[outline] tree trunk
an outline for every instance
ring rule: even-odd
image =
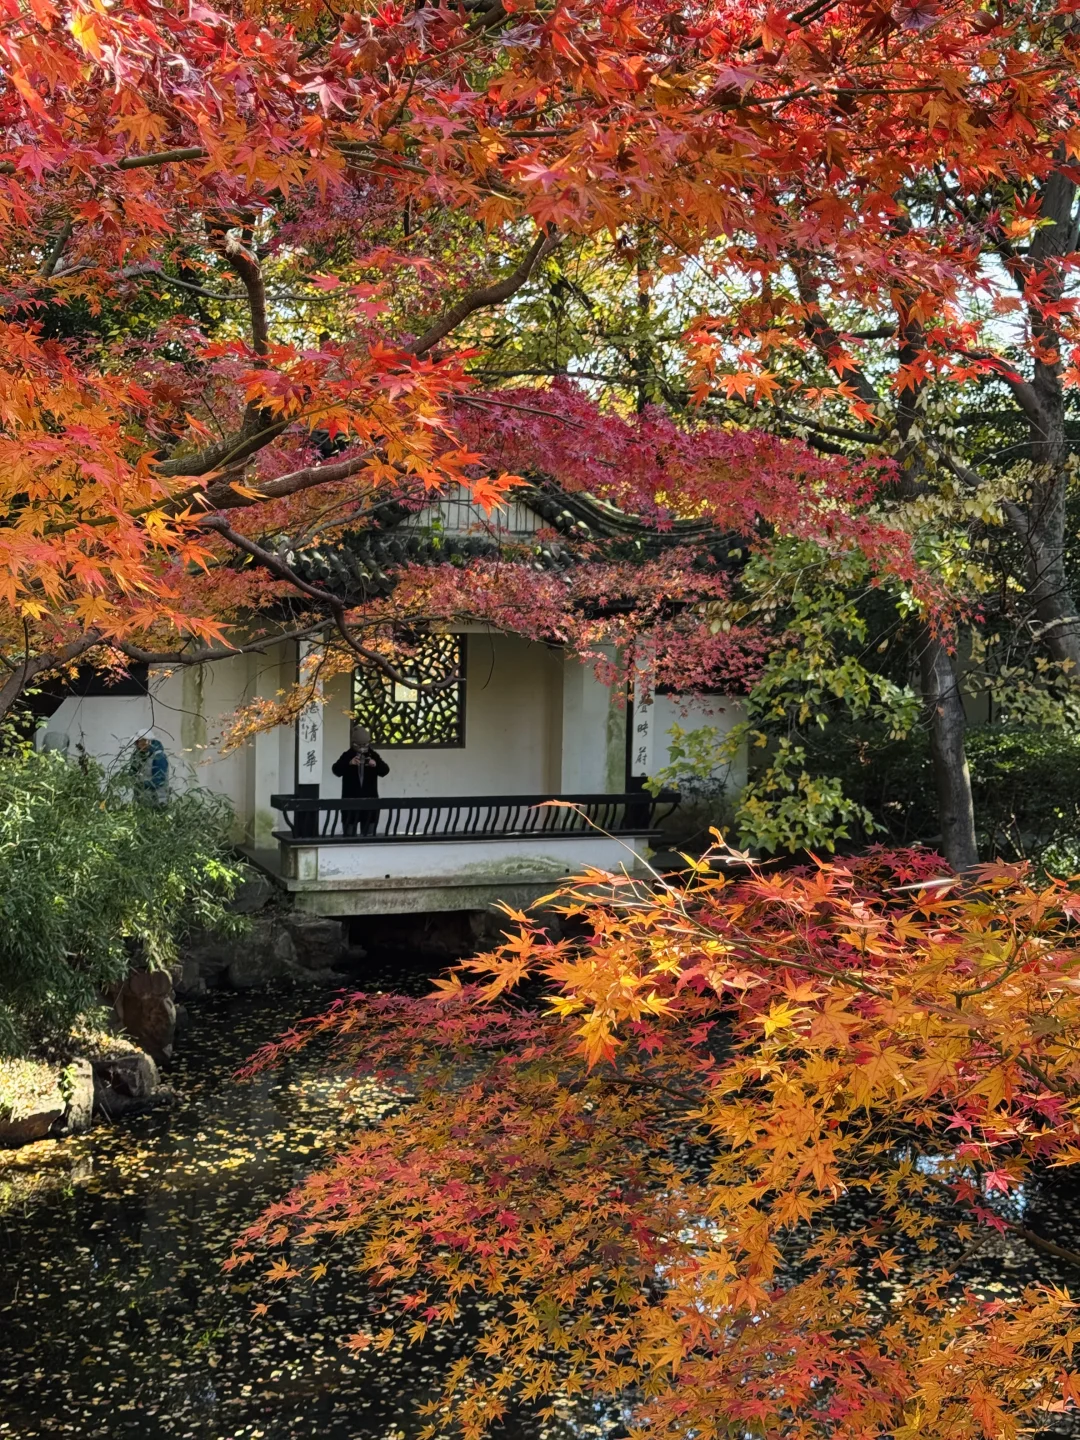
[[[95,631],[90,631],[86,635],[55,651],[27,657],[19,663],[12,666],[8,675],[0,686],[0,719],[6,717],[32,684],[41,677],[70,663],[103,642],[101,635]]]
[[[1080,621],[1065,568],[1066,493],[1069,480],[1062,345],[1056,310],[1065,294],[1068,261],[1074,257],[1078,242],[1077,187],[1071,176],[1058,169],[1046,180],[1041,197],[1039,227],[1024,263],[1017,262],[1011,267],[1021,291],[1027,295],[1034,354],[1031,382],[1013,381],[1014,395],[1028,423],[1027,456],[1034,469],[1030,494],[1023,507],[1010,506],[1010,519],[1026,550],[1027,592],[1040,627],[1039,635],[1054,660],[1069,663],[1070,674],[1080,676]]]
[[[1027,593],[1038,622],[1038,637],[1054,660],[1066,664],[1071,678],[1080,680],[1080,621],[1065,566],[1065,502],[1067,481],[1063,466],[1059,475],[1035,488],[1022,525],[1013,524],[1025,547],[1027,564]]]
[[[966,715],[954,665],[942,640],[934,634],[929,624],[923,623],[918,637],[922,699],[928,728],[944,855],[957,874],[973,868],[979,861],[975,832],[973,800],[965,747]],[[927,475],[910,438],[917,420],[922,381],[912,386],[905,386],[898,395],[897,426],[904,447],[898,457],[902,470],[902,490],[911,497],[924,491]],[[910,319],[898,306],[900,365],[914,369],[926,345],[921,323]]]
[[[972,868],[979,860],[976,842],[970,775],[965,752],[965,713],[953,663],[942,641],[923,626],[920,654],[921,685],[929,728],[932,759],[944,853],[952,868],[959,873]]]

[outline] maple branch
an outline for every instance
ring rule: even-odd
[[[805,267],[799,267],[796,273],[800,297],[806,310],[804,327],[808,337],[825,360],[832,366],[833,359],[842,348],[840,334],[828,323],[820,306],[818,285]],[[844,372],[853,375],[852,383],[861,400],[876,410],[882,398],[861,367],[851,366]]]
[[[117,161],[105,161],[102,168],[106,170],[130,170],[157,166],[177,162],[209,158],[209,151],[201,147],[185,147],[145,155],[124,157]],[[0,174],[16,174],[18,168],[14,161],[0,162]]]
[[[535,265],[555,249],[561,238],[557,232],[541,231],[520,264],[504,279],[478,289],[463,297],[422,335],[404,348],[413,355],[423,356],[473,313],[477,310],[501,303],[510,298],[527,282]]]
[[[265,358],[269,349],[269,326],[266,311],[266,293],[260,265],[254,255],[230,231],[218,247],[243,284],[248,298],[252,335],[252,347],[256,355]]]
[[[1029,1244],[1036,1248],[1074,1265],[1080,1268],[1080,1253],[1057,1244],[1040,1236],[1026,1227],[1016,1222],[1005,1221],[1006,1228],[1022,1237]]]
[[[208,510],[219,510],[250,507],[269,499],[278,499],[319,485],[337,483],[360,471],[377,452],[371,449],[332,465],[319,462],[262,483],[249,494],[242,494],[235,489],[233,480],[223,475],[213,484],[192,486],[162,501],[148,504],[128,512],[127,519],[138,520],[152,513],[173,516],[195,505]],[[44,533],[49,536],[66,533],[77,527],[106,527],[116,523],[114,515],[104,515],[77,519],[46,527]]]
[[[960,349],[957,353],[965,358],[989,364],[994,377],[1004,382],[1011,392],[1019,407],[1030,422],[1037,426],[1043,425],[1045,420],[1036,390],[1033,385],[1018,374],[999,357],[989,352],[974,352]]]
[[[91,649],[102,643],[103,637],[99,631],[92,631],[56,651],[48,652],[32,658],[28,656],[14,666],[13,671],[0,689],[0,715],[5,715],[18,700],[27,686],[40,676],[72,662]]]
[[[1004,1227],[1013,1233],[1018,1235],[1034,1248],[1056,1257],[1080,1268],[1080,1253],[1046,1239],[1018,1222],[1011,1221],[1001,1216],[994,1216]],[[923,1177],[927,1183],[955,1205],[971,1208],[970,1202],[957,1195],[948,1183],[936,1177],[927,1175]]]
[[[637,1090],[654,1091],[670,1096],[693,1106],[700,1107],[705,1099],[701,1094],[696,1094],[663,1084],[657,1081],[641,1078],[605,1075],[600,1077],[601,1083],[613,1086],[621,1086]]]
[[[330,613],[337,631],[355,654],[399,684],[405,685],[420,693],[433,693],[449,688],[460,680],[457,670],[437,681],[419,682],[417,677],[405,674],[383,655],[360,642],[347,621],[347,607],[345,602],[303,579],[282,557],[235,531],[221,517],[209,517],[201,523],[201,528],[214,531],[236,548],[247,554],[275,577],[291,585],[303,595],[321,605]]]
[[[141,278],[156,279],[194,294],[223,303],[247,303],[249,298],[246,292],[231,293],[215,291],[167,273],[156,262],[126,267],[117,273],[123,279]],[[319,291],[309,294],[293,291],[280,291],[267,292],[267,299],[275,301],[285,300],[311,304],[320,303],[329,303],[333,297]],[[65,278],[83,267],[72,267],[63,272]]]
[[[307,638],[325,629],[324,622],[319,621],[298,629],[287,631],[236,646],[216,647],[205,646],[198,650],[149,651],[125,641],[109,640],[109,646],[137,663],[155,666],[175,665],[184,666],[196,666],[251,653],[264,653],[269,648],[285,642]]]
[[[776,412],[780,417],[794,426],[809,429],[826,436],[861,443],[873,443],[878,437],[871,431],[855,431],[841,427],[822,424],[803,417],[782,407],[776,407]]]
[[[268,500],[279,499],[321,485],[339,483],[362,470],[377,452],[369,449],[333,465],[319,462],[253,486],[251,494],[242,494],[234,488],[233,481],[224,476],[212,485],[191,487],[160,505],[146,507],[135,514],[134,519],[155,510],[172,515],[193,504],[216,510],[250,507]]]
[[[148,263],[126,267],[117,273],[120,279],[155,279],[209,299],[224,303],[245,303],[248,298],[246,293],[240,292],[233,294],[213,291],[189,281],[168,275],[157,263]]]
[[[237,436],[215,443],[192,455],[165,461],[157,466],[158,474],[169,477],[200,476],[248,458],[283,432],[291,421],[284,418],[267,420],[268,412],[252,405]],[[561,239],[557,234],[544,232],[539,235],[518,267],[502,280],[467,294],[420,337],[404,349],[420,358],[476,310],[500,303],[515,294],[527,281],[536,263],[554,249]],[[253,347],[259,355],[266,356],[269,340],[265,306],[265,290],[258,262],[238,243],[227,242],[223,250],[247,290],[251,307]],[[188,498],[195,498],[199,491],[193,491]],[[232,508],[218,504],[215,508]],[[233,499],[232,507],[241,502]],[[279,493],[295,493],[291,489]],[[306,488],[302,483],[296,489]]]
[[[282,417],[268,425],[258,424],[257,415],[254,419],[248,418],[239,433],[191,454],[160,462],[155,467],[158,474],[170,478],[197,477],[235,465],[261,450],[287,428],[290,420]]]
[[[497,407],[552,418],[572,428],[585,429],[584,424],[556,411],[503,400],[497,396],[482,396],[456,395],[450,397],[453,403],[461,404],[478,408]],[[610,465],[611,462],[598,461],[597,463]]]
[[[48,254],[41,267],[42,278],[47,279],[52,277],[61,258],[64,250],[73,233],[74,223],[70,217],[65,220],[50,249]]]
[[[161,475],[172,477],[202,475],[246,459],[264,447],[289,427],[292,419],[282,416],[275,417],[269,407],[248,403],[238,435],[209,446],[193,455],[162,462],[156,467]],[[228,262],[243,284],[248,298],[253,348],[258,364],[264,363],[269,350],[269,328],[266,310],[266,292],[259,262],[217,217],[208,217],[207,223],[211,244]]]

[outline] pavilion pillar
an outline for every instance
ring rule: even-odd
[[[325,721],[321,670],[325,652],[325,645],[318,639],[301,641],[299,646],[297,680],[298,686],[310,688],[311,698],[299,713],[295,725],[296,760],[295,765],[295,794],[317,800],[324,769]]]
[[[565,794],[605,794],[622,792],[625,746],[625,713],[612,686],[597,678],[592,665],[583,663],[575,656],[567,655],[563,680],[561,792]]]
[[[271,729],[257,732],[254,738],[252,801],[252,842],[257,849],[271,848],[275,843],[272,833],[282,824],[282,817],[269,806],[270,796],[288,786],[289,755],[283,748],[283,740],[289,734],[286,727],[276,726]],[[285,647],[280,647],[268,657],[258,654],[252,656],[250,662],[254,669],[254,694],[268,701],[275,699],[283,687],[284,671],[289,664]]]

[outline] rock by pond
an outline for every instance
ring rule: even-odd
[[[89,1128],[94,1104],[95,1086],[93,1069],[88,1059],[78,1058],[65,1064],[18,1060],[2,1062],[5,1070],[18,1070],[21,1074],[5,1077],[4,1091],[18,1097],[14,1104],[0,1112],[0,1149],[18,1147],[60,1135],[81,1133]]]

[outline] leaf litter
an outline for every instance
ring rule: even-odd
[[[253,1051],[323,1004],[325,996],[284,990],[257,995],[212,995],[194,1004],[169,1078],[176,1104],[49,1146],[49,1185],[32,1186],[0,1215],[0,1438],[76,1435],[87,1440],[287,1440],[295,1435],[330,1440],[408,1440],[422,1428],[416,1407],[439,1392],[441,1376],[468,1346],[469,1324],[452,1335],[432,1335],[420,1346],[363,1354],[345,1348],[349,1336],[379,1324],[383,1298],[369,1292],[341,1250],[323,1278],[270,1285],[262,1275],[226,1274],[221,1267],[240,1231],[330,1153],[345,1135],[343,1075],[326,1074],[325,1057],[313,1050],[249,1084],[235,1081],[234,1071]],[[523,1412],[502,1428],[504,1440],[600,1436],[611,1430],[611,1418],[575,1412],[568,1401],[550,1419]],[[389,1093],[369,1083],[348,1096],[353,1119],[375,1124],[399,1102]]]

